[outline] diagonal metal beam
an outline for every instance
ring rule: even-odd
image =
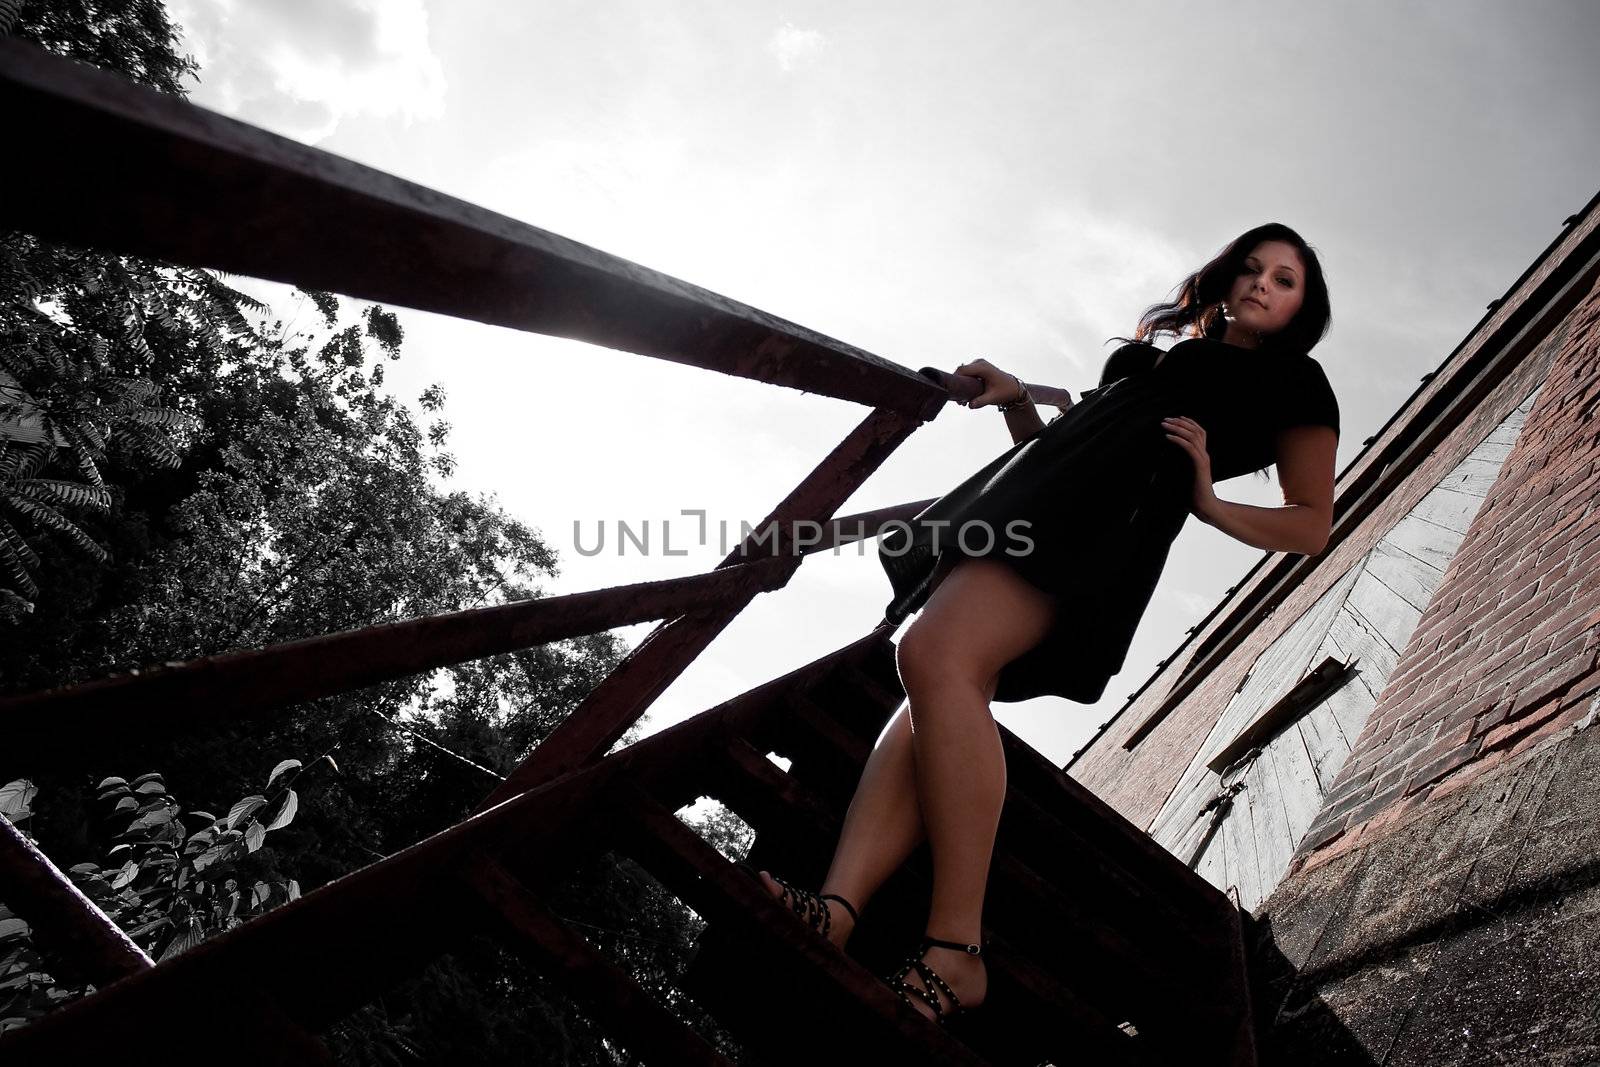
[[[138,729],[144,737],[155,724],[174,728],[202,723],[219,706],[238,716],[454,663],[626,625],[690,613],[743,595],[748,578],[762,589],[774,588],[787,578],[787,564],[762,558],[731,572],[725,567],[703,574],[507,604],[332,634],[250,651],[220,655],[34,693],[0,699],[0,716],[8,720],[8,750],[36,755],[64,749],[81,755],[86,736],[109,745],[132,710],[158,711],[160,720],[143,719]],[[876,535],[886,522],[913,516],[931,501],[915,501],[840,517],[823,526],[819,543],[793,546],[799,555],[811,554]]]
[[[98,987],[154,967],[153,961],[6,817],[0,815],[0,898],[46,942],[56,947],[71,966]]]
[[[474,609],[320,636],[254,650],[228,653],[38,693],[0,699],[0,719],[7,723],[7,752],[14,755],[80,754],[86,744],[108,745],[132,729],[147,737],[153,721],[169,731],[238,721],[272,708],[342,692],[448,665],[631,624],[669,618],[730,603],[743,604],[763,590],[781,587],[797,559],[772,558],[696,575]]]
[[[233,996],[242,977],[273,992],[279,1009],[297,1026],[318,1032],[477,930],[472,887],[462,879],[476,855],[488,853],[520,879],[551,871],[551,858],[582,852],[614,828],[616,810],[606,801],[614,783],[624,774],[637,779],[673,809],[688,801],[704,753],[729,730],[747,730],[751,719],[769,712],[770,705],[745,701],[713,709],[663,731],[611,759],[526,793],[216,936],[152,968],[129,975],[0,1038],[0,1061],[11,1067],[87,1062],[86,1056],[116,1054],[148,1036],[151,1021],[177,1005]],[[214,1063],[215,1047],[197,1039],[164,1050],[174,1063]],[[232,1013],[208,1010],[185,1019],[198,1035],[237,1025]]]
[[[480,811],[544,781],[600,759],[753,598],[753,592],[744,598],[657,626],[479,805]],[[802,557],[793,554],[798,522],[827,520],[919,424],[893,412],[875,411],[862,421],[713,571],[747,565],[742,561],[768,554],[788,568],[798,567]]]

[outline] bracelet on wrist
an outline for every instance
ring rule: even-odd
[[[1026,404],[1032,404],[1032,399],[1026,386],[1017,375],[1011,375],[1018,385],[1019,395],[1015,400],[1009,403],[997,405],[999,412],[1008,413],[1021,407]]]

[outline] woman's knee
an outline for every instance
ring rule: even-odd
[[[896,660],[901,682],[908,696],[914,703],[919,695],[935,687],[944,688],[963,686],[984,687],[998,668],[976,662],[971,655],[971,650],[950,627],[936,625],[920,616],[907,629],[897,645]]]
[[[986,560],[970,560],[957,567],[902,636],[896,652],[902,684],[911,698],[933,686],[974,686],[992,693],[1002,667],[1040,641],[1047,631],[1055,611],[1053,598],[1029,585],[1002,564]]]

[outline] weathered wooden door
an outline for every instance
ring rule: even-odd
[[[1537,394],[1537,389],[1493,431],[1260,656],[1151,825],[1152,836],[1220,889],[1235,888],[1241,907],[1254,910],[1275,887],[1358,738],[1393,669],[1512,446]],[[1330,657],[1356,666],[1347,679],[1243,758],[1220,771],[1208,765],[1312,670]]]

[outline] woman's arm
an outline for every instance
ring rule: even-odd
[[[1042,430],[1045,424],[1032,403],[1006,411],[1003,416],[1014,443],[1020,442]]]
[[[1008,404],[1019,398],[1020,378],[996,367],[985,359],[980,358],[956,367],[954,373],[978,377],[984,384],[984,391],[965,405],[973,409],[993,405]],[[1003,413],[1014,443],[1020,442],[1043,429],[1044,424],[1033,404],[1027,403]]]
[[[1318,425],[1293,426],[1279,432],[1276,444],[1278,475],[1285,502],[1284,507],[1268,508],[1221,500],[1211,486],[1209,458],[1204,445],[1204,430],[1191,419],[1170,419],[1169,436],[1188,451],[1196,462],[1195,496],[1191,510],[1203,520],[1231,537],[1257,548],[1315,556],[1325,550],[1331,531],[1337,434],[1331,427]]]

